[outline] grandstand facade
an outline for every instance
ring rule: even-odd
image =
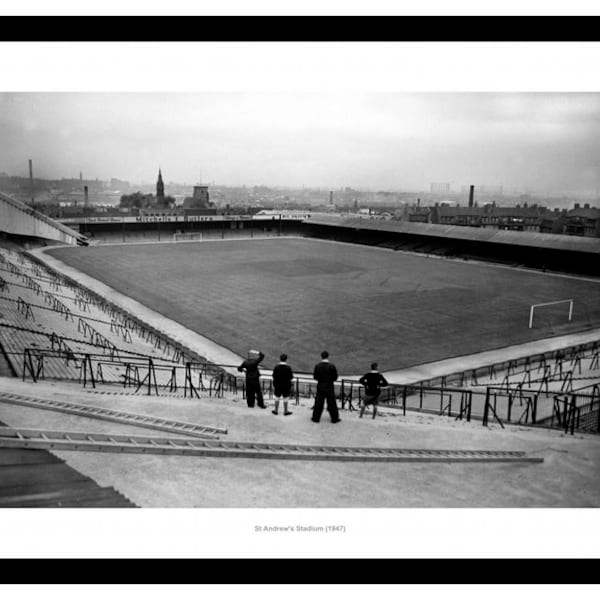
[[[436,224],[370,220],[353,217],[341,219],[320,217],[305,222],[308,235],[336,240],[449,257],[469,258],[572,273],[600,275],[600,238],[568,236],[555,234],[478,228]]]

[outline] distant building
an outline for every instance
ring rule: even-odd
[[[209,194],[207,185],[198,185],[193,187],[193,195],[192,197],[195,202],[202,203],[208,205],[209,203]]]
[[[406,204],[399,210],[395,211],[395,219],[403,221],[425,223],[431,223],[431,207],[420,205],[420,199],[418,199],[416,204]]]
[[[567,213],[564,231],[565,235],[574,235],[588,237],[600,237],[600,209],[595,208],[586,203],[582,209],[579,204],[575,204],[574,209]]]
[[[129,181],[122,180],[115,178],[111,178],[110,183],[110,188],[111,190],[122,191],[126,191],[130,189],[130,185]]]
[[[539,231],[543,233],[564,234],[567,220],[566,209],[555,208],[552,212],[548,211],[540,219]]]
[[[450,185],[449,183],[439,182],[432,182],[434,183],[430,183],[430,191],[432,194],[449,193],[450,189]]]
[[[423,206],[414,206],[408,208],[407,215],[407,220],[410,222],[431,223],[431,208]]]
[[[529,207],[525,206],[499,207],[494,204],[487,204],[481,207],[477,206],[466,207],[462,206],[440,206],[436,204],[431,211],[431,222],[436,224],[478,227],[489,227],[497,229],[524,231],[539,231],[540,221],[546,210],[536,205]]]
[[[158,180],[157,178],[156,189],[156,199],[160,199],[164,198],[164,185],[160,168],[159,167]]]
[[[204,209],[213,207],[213,203],[210,202],[209,196],[208,185],[197,185],[193,187],[193,193],[192,197],[186,197],[183,204],[183,208],[199,208]]]

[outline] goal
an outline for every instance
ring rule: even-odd
[[[203,240],[203,232],[184,232],[186,233],[180,232],[182,233],[173,233],[173,241],[177,242],[178,241]]]
[[[566,300],[561,300],[543,303],[534,304],[530,306],[529,325],[530,330],[533,326],[533,323],[535,311],[536,308],[545,307],[555,305],[564,304],[568,304],[568,319],[569,323],[572,319],[573,309],[573,304],[574,304],[572,299],[564,299]]]

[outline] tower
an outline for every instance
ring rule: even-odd
[[[156,186],[156,195],[157,199],[160,198],[164,198],[164,185],[160,168],[159,167],[159,172],[157,181]]]
[[[29,178],[30,184],[31,200],[32,206],[34,203],[34,193],[33,176],[32,159],[29,159]]]
[[[192,200],[195,207],[199,207],[206,208],[210,206],[208,187],[207,185],[197,185],[193,187],[193,193]]]

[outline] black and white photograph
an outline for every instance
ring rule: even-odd
[[[151,509],[166,509],[171,544],[185,527],[217,540],[214,553],[244,555],[282,543],[300,557],[321,551],[351,556],[357,536],[380,537],[389,556],[464,554],[481,527],[510,534],[495,510],[454,512],[446,509],[517,509],[514,526],[531,525],[541,509],[556,509],[550,521],[579,523],[581,510],[600,508],[600,90],[560,77],[569,71],[557,57],[599,65],[598,44],[371,42],[227,42],[2,42],[0,52],[19,61],[0,91],[0,519],[37,523],[46,508],[67,540],[95,514],[108,529],[141,528]],[[430,536],[471,518],[463,541],[444,536],[433,550]],[[419,540],[415,546],[398,548],[385,535],[389,526]],[[149,552],[153,531],[123,545],[130,554]],[[488,541],[480,550],[489,558],[520,550]],[[522,547],[529,554],[549,552],[543,537]],[[226,541],[242,539],[234,551]]]

